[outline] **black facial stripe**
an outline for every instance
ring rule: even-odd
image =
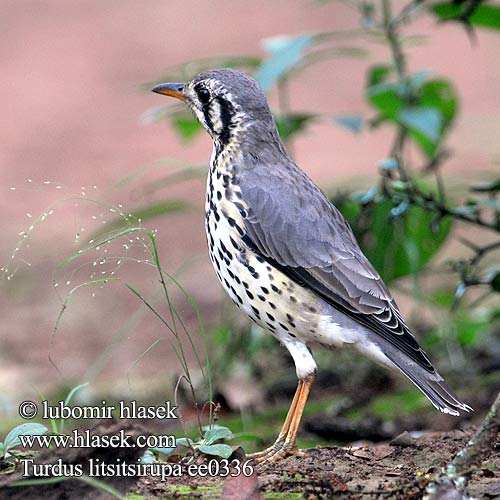
[[[231,132],[232,116],[234,112],[234,108],[232,104],[227,100],[219,96],[220,97],[215,97],[219,105],[220,111],[221,130],[219,134],[219,139],[223,147],[229,142]]]
[[[210,114],[210,102],[208,105],[204,105],[203,107],[203,111],[205,122],[209,130],[213,130],[213,125],[212,120]]]

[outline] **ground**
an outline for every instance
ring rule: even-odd
[[[129,499],[189,499],[193,498],[234,500],[249,499],[369,499],[384,498],[408,500],[422,498],[428,485],[469,441],[475,430],[471,427],[466,430],[458,430],[447,432],[423,432],[418,437],[405,433],[390,441],[382,443],[336,447],[314,447],[287,458],[278,463],[257,466],[253,475],[222,478],[190,477],[187,473],[188,462],[199,465],[206,462],[206,456],[172,456],[171,465],[182,464],[183,477],[162,480],[153,476],[146,476],[139,479],[113,477],[105,478],[107,483]],[[7,487],[21,478],[18,471],[0,480],[0,498],[19,499],[32,498],[35,493],[38,499],[85,498],[112,498],[109,494],[83,482],[72,480],[51,484],[12,488]],[[500,441],[498,436],[482,456],[481,465],[471,473],[466,492],[475,499],[499,498],[500,490],[499,472],[500,468]],[[38,463],[53,463],[60,458],[66,463],[85,463],[91,458],[114,463],[118,458],[129,463],[134,463],[139,454],[138,448],[94,449],[69,449],[45,452],[38,457]],[[133,434],[143,431],[136,426],[121,422],[112,426],[97,426],[94,433],[115,434],[120,427]],[[238,447],[231,458],[245,461],[244,451]]]
[[[223,498],[227,500],[244,498],[289,499],[302,498],[311,499],[328,498],[349,499],[390,498],[407,500],[421,498],[434,473],[439,472],[467,442],[471,434],[471,430],[424,434],[418,439],[402,436],[392,442],[358,447],[319,447],[306,450],[303,456],[292,456],[277,464],[264,465],[257,468],[257,474],[252,478],[231,478],[224,481],[217,479],[185,479],[161,483],[145,477],[131,490],[145,498],[197,498],[210,499]],[[500,492],[500,479],[490,476],[490,471],[480,472],[472,477],[466,492],[476,498],[495,498]],[[485,458],[485,462],[500,466],[500,460],[492,448],[491,455]]]

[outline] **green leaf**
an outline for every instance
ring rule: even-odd
[[[193,117],[182,116],[178,115],[173,115],[171,121],[172,124],[175,130],[179,135],[182,138],[186,140],[191,140],[199,134],[203,129],[201,125],[197,119]]]
[[[366,90],[368,99],[373,106],[379,111],[382,118],[385,119],[395,119],[399,110],[404,106],[404,100],[403,98],[405,90],[404,86],[398,83],[381,83],[370,87]]]
[[[444,134],[451,124],[456,114],[457,98],[451,83],[445,80],[438,79],[425,81],[425,78],[416,76],[418,85],[409,81],[412,87],[411,96],[412,107],[408,106],[410,88],[402,84],[394,82],[382,82],[366,88],[366,96],[371,105],[379,112],[378,122],[380,123],[388,120],[408,127],[410,136],[428,157],[432,158],[436,153]]]
[[[472,14],[467,18],[469,25],[498,30],[500,30],[500,7],[492,5],[479,4],[475,8]],[[469,6],[469,2],[459,5],[453,2],[442,2],[432,6],[431,10],[439,19],[444,21],[457,19],[464,11]]]
[[[478,192],[496,192],[500,191],[500,179],[497,179],[493,181],[488,183],[477,185],[471,186],[471,191]]]
[[[154,452],[167,456],[171,455],[175,450],[177,448],[167,447],[156,447],[154,448],[150,448],[151,451]]]
[[[352,201],[347,204],[337,201],[333,201],[349,222],[365,254],[386,282],[421,271],[438,251],[446,240],[451,229],[451,219],[441,219],[437,232],[433,232],[432,227],[438,214],[420,207],[408,206],[405,202],[394,205],[392,201],[387,199],[379,201],[375,201],[368,205],[361,205],[357,212],[350,207]]]
[[[177,445],[189,447],[194,444],[194,441],[189,438],[187,438],[183,437],[185,438],[180,438],[176,439],[176,443]]]
[[[355,133],[359,133],[362,128],[363,120],[362,116],[358,115],[347,115],[345,116],[337,116],[333,118],[336,123],[346,128]]]
[[[500,271],[494,275],[490,281],[490,285],[493,290],[500,293]]]
[[[291,113],[286,115],[276,116],[275,119],[276,125],[280,136],[283,141],[285,141],[305,129],[306,125],[315,119],[315,115],[311,114],[303,113]]]
[[[424,70],[425,71],[420,71],[413,74],[410,78],[410,83],[413,88],[418,89],[427,81],[430,73],[429,72]]]
[[[392,217],[399,217],[404,214],[406,213],[409,208],[409,204],[407,200],[405,200],[395,207],[391,209],[390,213]],[[408,243],[412,243],[410,242],[405,242],[406,248],[411,250],[411,252],[414,256],[414,247],[413,247]]]
[[[371,87],[381,83],[386,80],[388,75],[392,72],[391,66],[385,65],[374,65],[368,69],[367,78],[367,87]]]
[[[378,167],[384,169],[395,169],[399,167],[399,163],[397,159],[395,158],[389,158],[381,160],[378,163]]]
[[[207,445],[211,445],[213,443],[218,440],[231,438],[233,435],[230,429],[226,427],[222,426],[213,426],[206,431],[204,436],[204,440]]]
[[[440,136],[438,141],[433,141],[424,133],[414,128],[410,130],[410,134],[415,142],[419,145],[427,156],[431,158],[434,156],[443,137],[446,131],[451,125],[455,117],[458,105],[458,99],[451,83],[445,80],[437,79],[428,81],[421,86],[418,92],[418,106],[427,107],[436,109],[440,114],[442,121],[439,134]]]
[[[200,445],[198,448],[199,451],[205,454],[219,456],[223,458],[228,459],[234,451],[231,446],[224,444],[215,444],[213,445]]]
[[[433,107],[439,110],[442,116],[444,126],[449,126],[454,118],[457,110],[457,104],[458,98],[451,82],[447,80],[438,79],[428,81],[421,86],[419,91],[418,102],[419,105],[424,106]]]
[[[142,457],[140,459],[140,463],[145,464],[152,464],[156,459],[156,457],[154,453],[149,449],[147,449],[144,453]]]
[[[270,55],[257,70],[255,77],[262,89],[266,92],[283,77],[295,66],[301,61],[304,51],[313,44],[316,38],[315,35],[305,34],[294,37],[288,36],[279,36],[264,40],[264,47]]]
[[[398,118],[401,123],[409,129],[424,135],[429,140],[434,143],[437,143],[440,138],[440,135],[442,123],[441,115],[438,109],[430,107],[405,107],[399,111]]]
[[[33,436],[42,435],[48,431],[47,427],[41,424],[37,423],[24,423],[13,428],[7,435],[3,444],[4,451],[6,451],[17,446],[21,443],[19,437],[21,435],[29,435]]]

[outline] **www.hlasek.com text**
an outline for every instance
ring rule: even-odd
[[[35,446],[42,448],[48,448],[52,447],[59,448],[133,448],[137,447],[144,448],[176,448],[176,438],[172,435],[141,435],[133,436],[125,433],[123,429],[115,434],[109,435],[92,434],[90,430],[79,431],[75,429],[68,435],[55,434],[47,435],[20,435],[19,438],[22,446],[26,448],[32,448]]]

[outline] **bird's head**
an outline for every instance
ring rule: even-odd
[[[214,141],[225,147],[237,133],[243,130],[255,130],[257,134],[275,133],[275,124],[264,94],[256,81],[240,71],[229,69],[218,69],[201,73],[188,83],[166,83],[155,86],[151,91],[176,98],[186,102],[203,126],[212,137]]]

